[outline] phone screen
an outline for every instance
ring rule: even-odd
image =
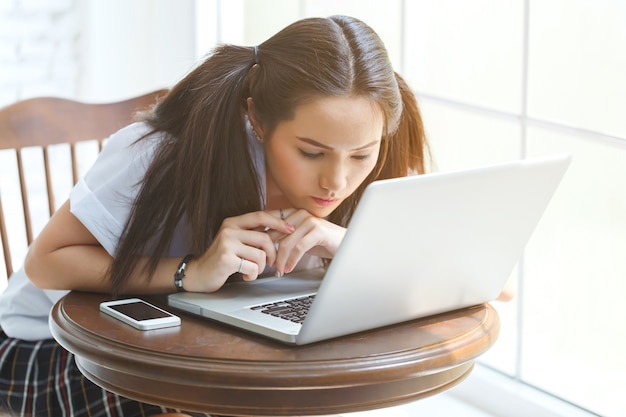
[[[108,306],[112,309],[122,313],[138,321],[146,320],[169,317],[171,315],[153,307],[143,302],[135,302],[123,304],[112,305]]]

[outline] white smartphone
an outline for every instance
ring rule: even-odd
[[[131,298],[119,300],[108,301],[100,303],[100,310],[105,313],[127,324],[140,330],[149,330],[168,327],[177,326],[181,324],[180,318],[170,313],[139,298]]]

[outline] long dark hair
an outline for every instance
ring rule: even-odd
[[[383,43],[371,28],[359,20],[343,15],[327,18],[309,18],[293,23],[255,48],[230,45],[219,46],[196,68],[177,84],[146,118],[154,132],[162,132],[165,136],[143,180],[111,267],[110,278],[113,292],[120,291],[137,264],[139,255],[148,255],[151,259],[143,266],[151,277],[161,256],[167,254],[177,227],[185,227],[187,252],[201,254],[206,251],[225,218],[262,209],[261,190],[248,148],[245,120],[246,99],[251,96],[255,104],[255,115],[262,125],[264,134],[269,137],[279,122],[291,119],[297,106],[305,101],[326,96],[367,97],[381,109],[385,122],[380,155],[376,167],[359,189],[329,216],[329,221],[346,226],[365,186],[375,179],[403,176],[415,172],[423,172],[427,146],[420,116],[415,97],[402,78],[394,72]]]

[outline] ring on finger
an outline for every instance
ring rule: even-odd
[[[279,208],[279,211],[280,219],[284,221],[285,219],[285,217],[284,212],[282,208]]]
[[[240,263],[238,271],[238,273],[242,273],[245,260],[244,258],[240,258]]]

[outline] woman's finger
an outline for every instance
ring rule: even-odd
[[[276,210],[270,210],[266,212],[278,219],[285,221],[294,213],[298,211],[297,209],[293,208],[280,208]]]
[[[304,255],[306,253],[326,258],[332,258],[344,236],[346,229],[328,221],[314,216],[303,209],[289,215],[288,221],[296,226],[294,232],[288,235],[283,235],[274,240],[278,243],[275,266],[277,271],[277,275],[281,275],[292,271]]]
[[[276,215],[270,212],[257,211],[257,212],[248,213],[240,216],[228,218],[224,220],[222,227],[233,227],[241,229],[254,230],[275,230],[279,232],[287,234],[293,232],[293,227],[284,220],[280,220],[280,215],[278,211],[276,211]]]
[[[276,258],[276,249],[273,242],[267,233],[252,231],[245,231],[246,235],[241,238],[241,243],[234,252],[236,256],[245,260],[243,270],[243,272],[239,271],[240,264],[235,272],[243,273],[245,280],[254,280],[264,271],[267,265],[273,266]]]

